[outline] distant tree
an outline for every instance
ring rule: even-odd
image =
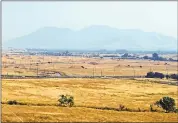
[[[146,78],[154,78],[154,72],[148,72],[146,76]]]
[[[123,57],[128,57],[130,55],[128,53],[123,53],[125,54],[121,56]]]
[[[154,60],[158,60],[159,57],[157,53],[153,53],[152,56]]]
[[[142,57],[145,59],[149,59],[149,57],[147,56]]]
[[[161,78],[161,79],[165,77],[164,74],[157,72],[153,73],[155,72],[148,72],[146,76],[148,78]]]
[[[164,74],[157,72],[155,72],[154,77],[157,78],[162,78],[160,79],[164,78]]]
[[[171,73],[170,78],[178,80],[178,74],[172,74]]]
[[[163,61],[167,61],[167,59],[162,57],[158,57],[158,60]]]
[[[169,79],[171,77],[168,75],[166,75],[166,79]]]

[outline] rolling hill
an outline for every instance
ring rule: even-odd
[[[78,31],[74,31],[70,29],[66,28],[46,27],[40,29],[27,35],[3,42],[3,47],[25,48],[34,48],[67,49],[82,49],[80,50],[87,49],[93,50],[100,49],[105,49],[112,50],[119,49],[140,50],[176,50],[177,48],[177,39],[154,32],[145,32],[141,30],[131,29],[119,29],[101,25],[95,25],[85,28],[84,28]]]

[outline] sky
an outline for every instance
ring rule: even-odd
[[[49,2],[8,2],[2,1],[2,38],[3,42],[14,38],[23,36],[35,31],[41,28],[51,26],[49,27],[69,28],[75,30],[79,30],[86,27],[93,25],[105,25],[116,28],[121,29],[139,29],[148,32],[155,32],[169,36],[177,38],[177,1],[146,1],[142,2],[136,1],[133,2],[129,1],[125,2],[121,1],[106,1],[99,2],[85,1],[84,2],[78,1],[73,2],[69,1],[65,2],[63,1],[55,2],[57,1]]]

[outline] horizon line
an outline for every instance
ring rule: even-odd
[[[92,24],[94,25],[84,26],[82,28],[76,29],[68,27],[64,27],[50,26],[44,26],[37,29],[33,31],[28,33],[21,36],[16,37],[6,40],[2,40],[2,42],[6,42],[10,40],[14,40],[13,39],[22,37],[28,35],[32,33],[34,33],[42,29],[49,28],[65,29],[68,29],[72,31],[76,32],[89,28],[98,26],[99,27],[106,27],[119,30],[132,30],[139,31],[147,33],[156,33],[160,35],[168,36],[176,39],[177,40],[178,40],[176,35],[176,37],[174,36],[172,36],[158,32],[150,31],[146,31],[142,29],[136,28],[124,28],[126,29],[122,28],[119,28],[107,25],[100,25]]]

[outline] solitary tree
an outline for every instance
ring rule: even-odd
[[[59,103],[59,105],[64,106],[70,106],[70,107],[74,105],[74,100],[73,96],[67,95],[60,95],[60,98],[58,99]]]
[[[158,60],[159,57],[157,53],[153,53],[152,56],[154,60]]]
[[[149,57],[147,56],[142,57],[145,59],[149,59]]]
[[[169,97],[163,97],[163,98],[156,102],[155,105],[157,105],[157,106],[162,108],[167,112],[171,112],[175,111],[175,100],[173,98]]]

